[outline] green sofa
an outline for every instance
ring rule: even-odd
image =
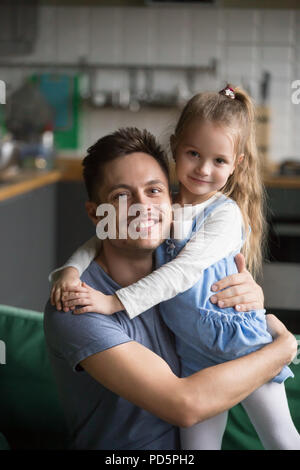
[[[0,305],[0,338],[1,342],[0,369],[0,449],[65,449],[67,445],[67,435],[62,411],[59,401],[56,387],[52,374],[46,350],[43,329],[43,317],[42,313],[6,306]],[[223,441],[223,450],[253,450],[262,449],[260,442],[249,420],[242,407],[238,405],[230,411],[228,424]],[[300,364],[291,364],[296,379],[289,379],[286,383],[288,397],[291,411],[295,424],[300,432]]]

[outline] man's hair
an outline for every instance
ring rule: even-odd
[[[85,184],[89,199],[95,202],[99,202],[98,190],[103,178],[104,168],[105,164],[119,157],[128,155],[133,153],[138,152],[150,155],[158,162],[165,174],[169,183],[169,172],[167,156],[162,148],[153,135],[145,129],[141,130],[134,127],[127,127],[118,130],[99,139],[95,144],[88,148],[87,155],[83,160],[83,175]]]

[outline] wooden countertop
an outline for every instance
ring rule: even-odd
[[[6,184],[3,180],[0,185],[0,201],[6,200],[19,195],[36,189],[49,184],[52,184],[60,180],[62,176],[61,172],[57,170],[45,171],[24,170],[17,175],[12,178]]]
[[[82,175],[82,167],[80,158],[60,158],[56,160],[55,169],[46,171],[47,170],[25,170],[14,176],[8,184],[0,184],[0,201],[2,201],[16,196],[36,189],[40,187],[60,181],[79,182],[83,180]],[[267,188],[271,188],[300,189],[300,175],[287,176],[275,175],[269,175],[264,178],[264,183]],[[171,165],[171,181],[175,181],[175,176],[174,165]]]
[[[271,188],[281,188],[288,189],[295,188],[300,189],[300,175],[272,175],[265,178],[264,181],[265,186]]]
[[[52,170],[21,170],[15,175],[2,180],[0,180],[0,202],[36,189],[46,185],[55,183],[61,180],[64,181],[82,181],[82,173],[81,158],[58,158],[55,163],[55,168]]]

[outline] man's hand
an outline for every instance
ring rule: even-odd
[[[233,307],[238,311],[247,311],[260,309],[264,309],[264,297],[262,289],[254,280],[249,271],[247,271],[244,257],[240,252],[235,258],[236,266],[237,264],[238,273],[230,275],[212,285],[212,291],[217,292],[210,299],[212,303],[217,303],[220,308]]]
[[[50,298],[52,305],[56,307],[57,310],[62,310],[63,306],[65,311],[70,310],[62,305],[62,298],[63,292],[72,290],[76,288],[81,285],[79,274],[77,269],[72,267],[68,267],[60,271],[57,278],[52,287]]]
[[[284,346],[284,353],[286,356],[286,363],[290,364],[297,354],[298,343],[295,337],[292,333],[288,331],[284,324],[275,316],[272,314],[267,314],[266,316],[267,326],[267,330],[272,336],[274,340],[283,342]]]
[[[94,313],[99,313],[107,315],[111,315],[119,311],[125,309],[116,295],[107,295],[99,291],[94,289],[83,282],[72,291],[66,292],[62,295],[62,300],[65,308],[72,310],[74,314],[79,314],[91,312]]]

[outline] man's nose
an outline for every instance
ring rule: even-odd
[[[152,205],[152,201],[149,201],[149,197],[146,194],[142,193],[137,193],[134,199],[134,203],[140,205],[141,212],[145,214],[151,211]]]

